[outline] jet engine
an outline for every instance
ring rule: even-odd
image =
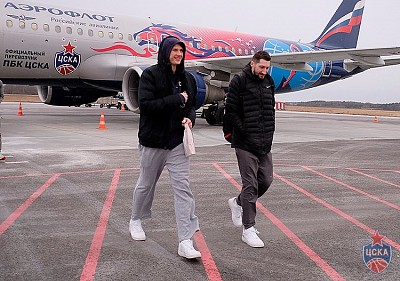
[[[36,86],[39,97],[42,102],[46,104],[60,106],[76,106],[96,102],[99,97],[103,97],[115,95],[117,94],[117,92],[107,91],[102,90],[93,88],[73,88],[57,86]]]
[[[207,78],[208,76],[202,74],[198,72],[189,72],[194,77],[197,89],[196,104],[196,109],[199,109],[201,106],[223,100],[225,96],[225,92],[223,88],[212,84]],[[141,75],[143,71],[147,66],[140,67],[135,66],[128,69],[125,73],[123,79],[122,86],[122,90],[125,102],[127,106],[130,110],[134,112],[139,113],[138,91],[139,81]]]

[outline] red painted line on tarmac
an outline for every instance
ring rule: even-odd
[[[384,183],[390,185],[400,188],[400,185],[395,184],[391,182],[381,179],[377,177],[366,174],[361,172],[356,169],[352,168],[348,168],[346,169],[359,174],[370,178]],[[394,172],[396,172],[395,170]]]
[[[20,178],[33,177],[46,176],[50,176],[54,174],[25,174],[27,175],[23,175],[9,176],[0,176],[0,179],[7,179]]]
[[[364,191],[358,189],[354,187],[335,179],[317,171],[310,168],[306,166],[302,166],[303,168],[329,180],[346,187],[350,189],[368,197],[386,205],[395,209],[400,210],[400,206],[398,206],[379,198]]]
[[[256,205],[259,210],[276,226],[301,250],[319,267],[333,280],[346,280],[336,271],[324,260],[308,246],[294,233],[281,221],[275,216],[265,207],[257,201]],[[216,163],[213,163],[214,167],[222,174],[240,191],[242,186],[238,183],[224,170]]]
[[[198,248],[201,253],[202,257],[201,258],[206,272],[208,277],[208,280],[213,281],[218,281],[222,280],[221,276],[212,256],[207,245],[204,237],[201,231],[197,231],[194,236],[194,239]]]
[[[109,169],[89,170],[76,171],[64,172],[58,172],[57,174],[61,175],[65,175],[82,174],[95,173],[112,172],[116,170],[116,168],[112,169],[113,168]],[[0,179],[7,179],[20,178],[33,177],[50,176],[54,174],[27,174],[25,175],[3,176],[0,176]],[[117,168],[121,170],[122,171],[126,171],[131,170],[133,171],[141,169],[139,168]]]
[[[46,181],[46,183],[37,190],[16,210],[0,225],[0,236],[22,215],[29,206],[31,206],[34,201],[45,191],[46,191],[49,186],[61,175],[59,174],[54,174],[50,179]]]
[[[96,228],[89,251],[80,279],[81,281],[85,280],[93,280],[95,274],[98,261],[108,222],[109,217],[111,210],[115,194],[121,173],[121,169],[116,169],[114,174],[107,196]]]
[[[362,229],[363,229],[371,234],[375,234],[375,231],[359,221],[347,214],[333,206],[305,190],[293,183],[281,176],[275,173],[274,172],[274,176],[283,182],[297,190],[315,201],[334,212]],[[383,240],[389,244],[393,247],[400,251],[400,245],[386,237]]]
[[[360,171],[370,171],[385,172],[391,172],[400,173],[400,171],[389,169],[384,169],[368,168],[353,168],[351,169],[356,169]]]

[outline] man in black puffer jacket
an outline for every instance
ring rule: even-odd
[[[183,144],[184,125],[188,124],[191,129],[195,121],[195,102],[196,88],[194,78],[184,68],[185,44],[175,37],[169,35],[160,43],[157,64],[145,69],[140,78],[138,94],[140,111],[139,134],[140,174],[133,195],[133,203],[132,214],[129,226],[131,237],[135,240],[145,240],[146,236],[142,226],[142,220],[151,217],[151,210],[156,184],[164,168],[168,168],[175,201],[175,214],[179,239],[178,254],[186,258],[201,258],[201,253],[194,249],[192,238],[194,234],[199,228],[198,218],[195,214],[195,201],[189,186],[189,158],[185,156]]]
[[[271,149],[275,127],[275,113],[274,84],[272,79],[267,72],[270,66],[271,55],[264,51],[260,51],[255,54],[250,62],[239,75],[235,75],[230,83],[226,101],[224,122],[228,122],[233,129],[231,147],[235,149],[242,181],[242,190],[238,197],[230,198],[228,202],[232,212],[232,219],[235,226],[243,226],[242,241],[253,247],[263,247],[265,243],[257,236],[258,232],[255,228],[256,206],[257,199],[265,193],[273,181],[273,169]]]

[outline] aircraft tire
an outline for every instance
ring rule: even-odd
[[[205,114],[205,118],[208,124],[211,125],[215,125],[216,123],[216,115],[215,115],[217,110],[217,106],[215,105],[210,105]]]
[[[224,107],[220,106],[221,107],[218,107],[215,113],[216,125],[221,125],[223,121],[224,111]]]

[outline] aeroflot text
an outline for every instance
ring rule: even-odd
[[[101,15],[93,14],[93,15],[86,13],[81,13],[73,11],[68,10],[66,11],[61,10],[57,8],[50,8],[39,6],[33,6],[26,4],[15,4],[11,2],[7,2],[7,3],[4,8],[14,8],[15,10],[19,10],[39,13],[40,12],[46,11],[51,14],[54,15],[59,16],[63,15],[68,16],[74,18],[80,18],[84,19],[85,18],[102,22],[114,22],[114,17],[110,16]]]

